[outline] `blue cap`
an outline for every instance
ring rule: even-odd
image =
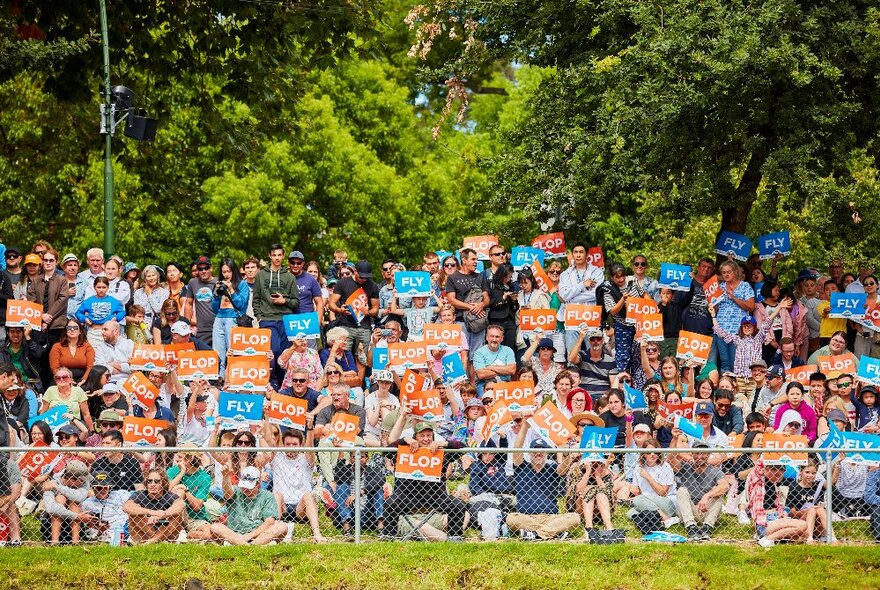
[[[533,441],[530,446],[531,449],[549,449],[550,447],[547,442],[540,438]]]
[[[750,315],[746,315],[741,321],[740,325],[746,324],[747,323],[751,324],[756,327],[757,325],[756,319],[752,316]]]
[[[698,400],[694,406],[694,415],[705,414],[715,415],[714,406],[712,402],[708,400]]]
[[[558,349],[556,349],[551,338],[541,338],[538,343],[538,349],[543,348],[547,348],[553,350],[554,353]]]
[[[140,270],[140,269],[136,263],[132,262],[129,262],[124,265],[123,270],[123,276],[127,274],[129,272],[133,270]]]

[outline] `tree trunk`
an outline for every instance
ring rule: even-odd
[[[766,160],[766,152],[762,149],[754,150],[739,184],[733,194],[733,198],[730,206],[722,209],[722,218],[719,232],[726,231],[746,235],[748,217],[752,207],[757,198],[757,192],[762,179],[762,167]],[[718,255],[719,262],[725,260],[726,256]]]

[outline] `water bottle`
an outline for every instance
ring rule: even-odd
[[[120,525],[115,525],[111,528],[110,539],[110,546],[115,547],[121,546],[122,542],[123,533],[123,529]]]

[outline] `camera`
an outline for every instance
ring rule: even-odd
[[[222,282],[218,282],[215,286],[214,291],[214,295],[218,297],[223,296],[229,296],[230,292],[228,286]]]
[[[389,329],[381,329],[380,332],[381,335],[386,338],[392,335],[392,331]]]

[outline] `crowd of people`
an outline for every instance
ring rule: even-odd
[[[40,240],[28,252],[6,245],[0,282],[0,340],[1,447],[28,447],[27,451],[0,454],[0,525],[5,524],[7,545],[21,544],[21,517],[36,513],[47,543],[204,541],[260,545],[291,539],[295,522],[306,523],[315,542],[326,541],[322,514],[343,534],[352,535],[356,505],[364,527],[386,538],[462,539],[470,527],[489,540],[511,534],[527,540],[564,538],[580,530],[592,542],[620,542],[622,535],[612,516],[622,507],[638,532],[681,531],[692,541],[710,539],[722,519],[750,528],[762,547],[781,541],[813,543],[832,532],[822,503],[830,486],[835,519],[869,519],[873,537],[880,541],[880,469],[837,453],[827,482],[819,453],[795,468],[766,461],[761,447],[765,435],[802,436],[816,448],[834,431],[880,434],[877,389],[849,372],[815,370],[796,380],[790,371],[824,358],[880,357],[880,332],[868,323],[831,317],[828,302],[833,291],[866,292],[868,304],[877,304],[878,282],[871,264],[859,261],[857,274],[844,273],[844,260],[832,259],[827,269],[803,268],[792,285],[781,282],[778,271],[785,259],[698,260],[688,291],[661,287],[642,254],[625,264],[594,265],[583,242],[544,265],[545,280],[527,266],[515,270],[503,245],[491,245],[485,269],[478,271],[480,255],[470,247],[442,257],[430,251],[414,266],[387,257],[374,274],[370,261],[349,262],[346,251],[335,251],[329,269],[275,243],[264,260],[198,257],[190,264],[139,265],[93,247],[81,259]],[[259,327],[271,332],[270,380],[263,402],[287,395],[306,401],[305,428],[288,428],[268,421],[226,429],[216,415],[235,327]],[[438,393],[443,410],[432,420],[417,416],[401,394],[405,367],[381,364],[380,352],[399,342],[420,342],[430,323],[460,326],[461,338],[452,349],[462,362],[466,377],[450,381],[440,350],[416,369]],[[180,380],[173,365],[145,373],[160,394],[147,405],[124,393],[136,344],[186,344],[218,354],[221,378]],[[579,453],[563,452],[533,425],[534,410],[552,403],[570,423],[569,447],[579,446],[585,428],[615,427],[615,448],[680,448],[683,452],[614,454],[583,461]],[[439,481],[395,476],[395,453],[362,451],[358,458],[334,434],[333,423],[342,414],[356,423],[355,444],[362,449],[445,450]],[[499,382],[531,382],[536,401],[486,438],[484,426]],[[123,425],[127,416],[164,421],[156,445],[176,451],[124,450]],[[653,299],[662,318],[662,340],[644,338],[627,315],[628,300]],[[408,269],[430,273],[431,296],[404,296],[395,289],[394,274]],[[682,330],[712,338],[706,361],[678,360],[675,350]],[[565,307],[576,303],[602,307],[602,326],[565,328]],[[42,305],[41,326],[6,324],[7,305],[17,299]],[[285,316],[316,313],[322,329],[318,338],[287,337]],[[556,311],[556,329],[523,331],[520,314],[531,309]],[[660,406],[689,405],[702,436],[684,433]],[[723,297],[711,306],[702,285],[717,276]],[[648,408],[627,408],[627,388],[643,392]],[[63,406],[62,421],[50,425],[47,414]],[[51,449],[44,464],[34,465],[34,452]],[[361,292],[367,304],[356,310],[349,302]],[[754,449],[754,453],[727,453],[731,446]],[[296,451],[296,447],[325,447],[329,452]],[[201,451],[213,445],[229,449],[220,454]],[[247,450],[258,446],[288,449],[275,452]],[[497,453],[500,448],[527,449],[531,452]]]

